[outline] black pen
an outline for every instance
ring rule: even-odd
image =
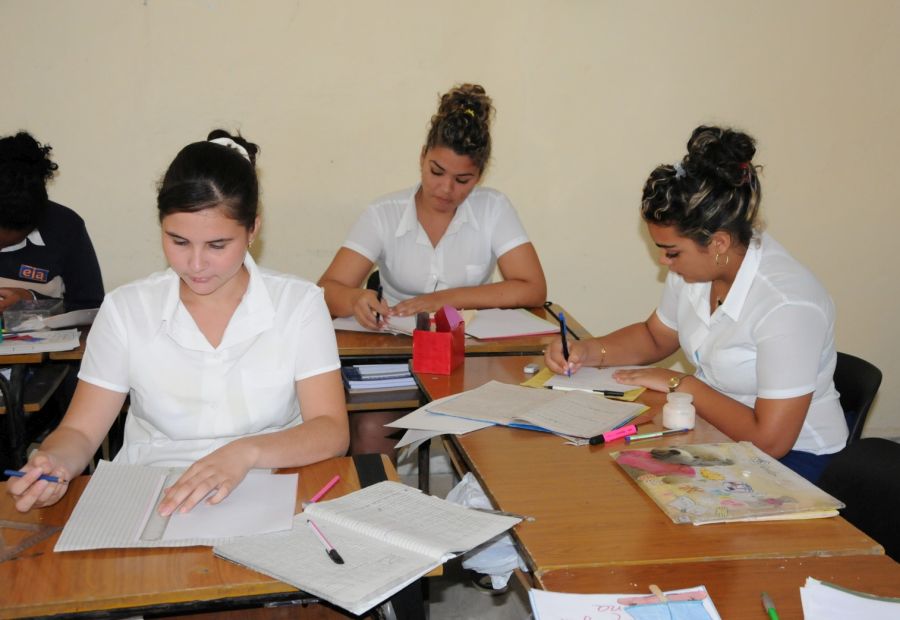
[[[383,288],[380,284],[377,289],[377,294],[376,298],[379,305],[382,301],[383,297]],[[380,313],[376,311],[376,323],[380,323],[381,317]]]
[[[549,386],[545,385],[544,388],[550,389],[568,391],[576,390],[602,394],[609,397],[624,397],[626,393],[622,391],[599,389],[576,388],[553,386]]]
[[[567,377],[571,377],[571,371],[569,367],[568,368],[569,352],[567,343],[566,330],[567,332],[565,317],[564,313],[560,312],[558,316],[560,327],[560,332],[562,343],[562,350],[564,358],[567,364],[566,373]]]
[[[344,561],[338,552],[325,537],[321,531],[310,518],[306,521],[325,548],[328,555],[335,564],[344,564]]]

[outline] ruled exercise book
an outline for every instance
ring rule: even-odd
[[[447,560],[501,534],[521,519],[478,512],[423,493],[417,489],[396,482],[384,481],[337,499],[312,504],[295,517],[293,530],[241,538],[213,548],[217,555],[272,577],[357,614],[362,614]],[[307,523],[311,518],[343,559],[345,564],[334,563]]]
[[[172,468],[119,464],[101,461],[69,518],[54,549],[56,552],[109,548],[177,547],[202,545],[209,546],[238,536],[283,530],[291,527],[296,504],[297,474],[273,474],[251,470],[240,484],[220,504],[212,505],[201,502],[188,513],[175,513],[168,517],[161,517],[157,511],[163,490],[175,482],[183,470]]]

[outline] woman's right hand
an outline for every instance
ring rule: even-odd
[[[378,301],[376,292],[369,289],[360,289],[360,293],[357,297],[353,305],[354,315],[359,324],[366,328],[376,330],[380,329],[385,319],[391,312],[390,308],[384,300]],[[376,313],[380,315],[380,321],[376,319]]]
[[[570,372],[573,374],[583,366],[587,356],[587,347],[585,342],[581,341],[567,341],[569,353],[568,363],[563,354],[562,342],[561,339],[556,339],[544,350],[544,357],[545,365],[556,374],[566,374]]]
[[[21,512],[26,512],[35,507],[39,508],[54,504],[62,498],[68,489],[68,482],[71,476],[61,464],[55,462],[51,455],[37,450],[32,455],[28,462],[21,470],[26,473],[22,478],[10,477],[7,483],[7,492],[12,496],[17,510]],[[61,482],[57,483],[38,479],[45,474],[58,477]]]

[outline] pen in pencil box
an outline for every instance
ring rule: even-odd
[[[66,481],[62,481],[56,476],[46,474],[42,474],[38,479],[59,484],[66,483]],[[23,472],[9,469],[4,469],[4,475],[11,477],[24,477],[27,472]]]

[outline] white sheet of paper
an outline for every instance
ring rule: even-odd
[[[543,385],[557,389],[566,389],[590,391],[600,390],[627,391],[639,388],[639,386],[618,383],[612,376],[614,372],[621,369],[645,368],[641,366],[619,366],[602,368],[582,367],[570,377],[563,375],[555,375]]]
[[[704,586],[699,586],[694,588],[675,590],[664,592],[667,596],[672,595],[673,600],[679,593],[694,592],[699,596],[703,596],[702,600],[673,601],[668,609],[657,603],[635,605],[633,601],[652,597],[651,593],[623,594],[576,594],[553,592],[534,589],[529,590],[529,597],[535,620],[609,619],[626,620],[637,620],[663,618],[675,618],[679,620],[722,620]]]
[[[804,586],[800,588],[801,601],[804,617],[820,620],[834,620],[852,618],[864,618],[868,620],[886,620],[900,618],[900,602],[896,599],[870,598],[862,594],[857,594],[838,589],[809,576]]]
[[[429,408],[431,412],[483,421],[489,421],[501,424],[509,424],[535,407],[560,397],[560,393],[555,393],[551,390],[534,389],[495,381],[491,381],[479,387],[439,402],[433,402]]]
[[[237,487],[219,504],[211,505],[202,500],[188,513],[175,512],[170,518],[162,540],[176,540],[198,538],[222,538],[279,531],[291,528],[295,509],[298,474],[272,474],[265,472],[251,471]]]
[[[409,429],[404,434],[395,447],[397,449],[403,448],[409,446],[417,447],[417,445],[434,437],[442,436],[444,433],[440,431],[413,429]]]
[[[493,309],[478,310],[471,322],[466,324],[466,334],[479,339],[496,339],[532,335],[559,333],[559,326],[538,317],[524,309]]]

